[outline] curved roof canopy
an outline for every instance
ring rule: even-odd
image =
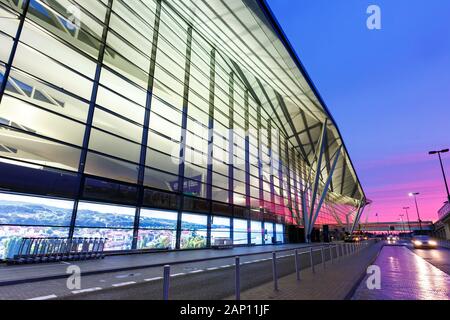
[[[334,199],[339,198],[339,202],[356,205],[366,198],[336,123],[281,29],[265,1],[264,0],[172,0],[165,3],[181,14],[188,21],[227,55],[236,72],[248,87],[252,88],[251,93],[262,105],[273,111],[272,116],[278,118],[293,147],[297,149],[306,163],[310,166],[314,167],[318,146],[321,140],[323,124],[327,125],[327,146],[321,168],[321,180],[326,181],[330,172],[331,160],[342,145],[341,153],[330,186],[330,191]],[[273,89],[274,95],[269,93],[269,88]]]

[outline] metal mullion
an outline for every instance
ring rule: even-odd
[[[210,71],[209,106],[208,146],[208,151],[207,158],[208,156],[207,171],[207,182],[206,186],[207,190],[206,198],[210,201],[209,206],[209,211],[207,223],[207,247],[211,247],[211,224],[212,216],[211,218],[212,210],[212,184],[213,168],[212,159],[213,155],[214,131],[214,112],[215,92],[214,94],[215,86],[215,69],[216,63],[215,56],[216,50],[213,48],[211,52]]]
[[[185,74],[183,100],[182,123],[181,129],[182,134],[180,144],[180,163],[179,168],[178,187],[178,191],[180,195],[180,201],[178,211],[177,227],[176,242],[176,249],[180,249],[182,213],[184,197],[183,195],[184,185],[185,164],[186,160],[186,143],[188,114],[190,83],[191,54],[191,48],[193,28],[190,24],[187,31],[186,48]]]
[[[141,150],[138,177],[138,206],[137,204],[134,223],[133,236],[132,249],[137,249],[137,244],[139,232],[140,214],[144,196],[144,186],[146,162],[148,143],[148,137],[151,112],[153,95],[153,91],[155,68],[155,64],[158,45],[160,17],[161,9],[161,0],[158,0],[155,16],[155,24],[153,30],[153,37],[150,63],[148,81],[146,103],[142,136],[141,141]]]
[[[229,146],[228,155],[228,181],[229,185],[228,196],[229,204],[233,206],[233,211],[232,213],[233,219],[231,219],[231,226],[230,230],[231,234],[231,238],[234,244],[234,180],[234,120],[234,74],[232,71],[229,76],[229,121],[228,142]]]
[[[257,110],[257,137],[258,159],[258,170],[259,178],[258,176],[259,182],[259,193],[260,213],[263,218],[265,211],[264,186],[264,172],[263,167],[264,165],[263,160],[262,135],[262,128],[263,130],[262,124],[261,117],[262,119],[261,111],[261,107],[258,103]]]
[[[263,129],[261,120],[262,116],[261,111],[261,106],[259,102],[257,105],[257,136],[258,158],[258,162],[259,184],[259,190],[260,216],[262,217],[261,222],[261,229],[264,228],[265,214],[266,209],[264,195],[264,182],[263,159],[262,155],[263,151],[262,144],[262,129]],[[265,240],[263,237],[262,242],[264,246]]]
[[[293,214],[294,212],[296,216],[298,219],[299,202],[298,195],[297,180],[298,172],[295,149],[291,149],[291,151],[293,162],[292,168],[293,170],[292,175],[293,173],[293,180],[294,184],[293,186],[295,198],[294,200],[295,206],[295,208],[293,208]]]
[[[274,166],[273,151],[272,130],[273,130],[272,123],[273,122],[269,121],[268,126],[269,126],[268,130],[269,148],[270,169],[270,183],[271,201],[272,215],[275,211],[275,195],[274,174]]]
[[[78,195],[74,202],[74,206],[72,216],[69,232],[69,238],[73,237],[75,227],[79,201],[82,195],[85,179],[84,173],[88,150],[89,141],[92,128],[93,119],[98,91],[102,67],[106,49],[106,40],[109,28],[109,24],[111,15],[111,10],[114,0],[109,0],[106,13],[101,43],[100,46],[97,66],[94,80],[86,125],[86,129],[83,141],[83,145],[80,158],[78,173],[81,178],[79,186]]]
[[[31,0],[25,0],[23,10],[21,14],[19,14],[19,24],[16,32],[16,36],[14,38],[13,44],[7,64],[5,66],[5,72],[3,76],[3,80],[0,86],[0,103],[1,103],[6,87],[9,77],[14,60],[17,49],[22,32],[25,21],[26,16],[28,12]]]
[[[250,211],[251,206],[250,177],[250,154],[249,147],[250,149],[249,132],[249,91],[245,90],[244,98],[245,120],[245,163],[246,197],[246,208]],[[250,230],[247,234],[248,243],[249,245],[251,241],[251,215],[247,220],[247,224],[248,230]]]
[[[287,140],[285,140],[285,157],[287,162],[285,166],[286,166],[287,170],[287,185],[288,203],[288,207],[291,212],[292,212],[293,208],[292,202],[291,183],[291,177],[290,164],[289,149],[289,145]]]

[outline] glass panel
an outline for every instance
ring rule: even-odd
[[[141,147],[139,145],[106,133],[96,129],[92,129],[89,144],[89,148],[112,156],[124,159],[132,162],[139,163]]]
[[[221,238],[230,239],[231,237],[231,219],[229,218],[215,216],[211,216],[211,243],[214,244],[216,240],[218,240]]]
[[[74,231],[74,237],[99,238],[107,238],[105,246],[105,251],[112,251],[131,250],[133,237],[133,230],[123,229],[108,229],[104,228],[100,229],[90,228],[76,228]]]
[[[258,245],[262,244],[263,237],[262,236],[262,229],[261,222],[257,221],[251,221],[251,243],[254,244]]]
[[[137,181],[138,169],[137,165],[100,155],[90,152],[88,152],[85,170],[85,173],[98,176],[131,183],[136,183]]]
[[[24,196],[4,193],[0,193],[0,224],[17,225],[22,225],[53,226],[70,226],[73,209],[74,201],[67,201],[38,197]]]
[[[171,230],[176,230],[177,226],[178,213],[176,211],[154,210],[146,209],[142,209],[140,215],[140,222],[139,227],[143,229]]]
[[[58,113],[82,122],[86,122],[88,109],[88,104],[72,97],[43,81],[40,81],[22,72],[12,69],[6,89],[6,93],[11,96],[48,110]],[[0,66],[0,78],[1,80],[4,69]]]
[[[83,202],[79,202],[76,221],[76,227],[115,228],[133,228],[136,209],[132,207],[128,207],[98,204]]]
[[[82,146],[83,139],[85,130],[85,126],[79,123],[70,120],[33,106],[24,101],[5,95],[0,106],[0,116],[2,120],[10,123],[10,125],[20,129],[26,128],[26,130],[34,133],[48,137],[79,146]]]
[[[43,79],[55,85],[71,92],[79,96],[88,100],[90,99],[92,92],[92,82],[59,64],[49,58],[22,44],[19,44],[14,61],[14,67],[20,69],[41,79]]]
[[[19,132],[18,131],[0,126],[0,145],[5,146],[0,149],[0,156],[8,158],[16,159],[20,161],[26,161],[40,165],[58,168],[73,171],[77,171],[81,152],[80,150],[27,134]],[[1,120],[0,118],[0,124],[2,124]]]
[[[274,230],[273,223],[267,222],[265,222],[264,225],[264,239],[266,244],[272,243],[272,239],[274,236]]]
[[[69,228],[44,227],[18,226],[0,226],[0,260],[7,258],[7,257],[12,258],[15,253],[20,245],[20,238],[32,238],[53,237],[68,238]]]
[[[281,224],[276,224],[276,238],[277,242],[285,243],[284,242],[284,226]]]
[[[174,249],[176,242],[176,231],[166,230],[139,230],[138,237],[137,245],[137,249]]]

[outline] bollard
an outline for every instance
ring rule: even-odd
[[[326,269],[326,265],[324,253],[324,248],[322,245],[321,250],[322,259],[323,269]]]
[[[334,262],[333,257],[333,252],[332,247],[334,246],[330,245],[329,248],[330,254],[331,264],[335,263]]]
[[[170,265],[166,265],[164,266],[163,285],[163,300],[167,301],[168,299],[169,301],[169,296],[170,278]]]
[[[273,252],[272,255],[272,260],[273,272],[274,290],[277,291],[278,291],[278,280],[277,271],[276,256],[276,252]]]
[[[235,260],[235,294],[237,302],[239,299],[240,301],[240,257],[236,257]]]
[[[310,251],[310,262],[313,274],[314,272],[315,274],[315,269],[313,257],[313,249],[311,246]]]
[[[295,263],[296,273],[297,281],[300,281],[300,259],[298,254],[298,250],[296,248],[294,255],[295,253]]]

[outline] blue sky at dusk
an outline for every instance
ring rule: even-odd
[[[406,195],[412,191],[422,192],[418,199],[423,220],[437,220],[437,211],[446,199],[445,189],[437,157],[428,156],[428,151],[450,147],[450,0],[378,0],[374,1],[356,0],[267,0],[270,6],[334,117],[339,126],[368,198],[375,201],[368,212],[371,221],[375,220],[375,214],[379,212],[380,220],[399,221],[403,206],[411,206],[410,219],[416,218],[413,200]],[[372,4],[380,6],[382,15],[382,30],[370,30],[366,27],[367,7]],[[445,154],[444,161],[447,174],[450,177],[450,154]]]

